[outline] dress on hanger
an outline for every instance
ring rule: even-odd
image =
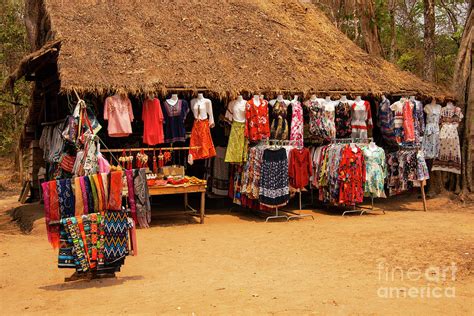
[[[154,146],[152,145],[160,144],[164,142],[163,124],[163,115],[161,106],[160,101],[156,98],[151,99],[147,98],[143,103],[142,118],[144,125],[143,143],[149,145]]]
[[[295,142],[295,145],[300,147],[303,146],[304,140],[303,142],[304,126],[303,109],[300,102],[296,101],[292,103],[292,112],[291,129],[290,140]]]
[[[393,125],[394,129],[394,135],[397,142],[397,143],[401,143],[403,140],[403,127],[404,121],[403,112],[404,102],[401,100],[394,103],[390,106],[390,108],[394,113],[394,121]]]
[[[460,108],[455,106],[449,106],[449,105],[442,108],[440,113],[441,129],[439,134],[440,140],[439,151],[437,159],[434,160],[432,170],[436,170],[450,172],[457,174],[461,174],[461,152],[458,131],[458,125],[462,120],[463,114]]]
[[[365,161],[361,149],[357,146],[357,151],[354,153],[350,145],[346,145],[342,152],[342,157],[339,166],[339,181],[340,179],[339,204],[352,205],[363,202],[364,190],[363,186],[366,180],[366,173],[361,171],[365,170]]]
[[[186,132],[184,124],[186,117],[189,112],[188,101],[179,99],[176,104],[172,105],[166,100],[162,105],[162,110],[164,121],[164,127],[165,141],[166,143],[179,142],[184,142],[186,137]]]
[[[260,105],[257,106],[254,102],[254,99],[250,99],[246,104],[245,136],[248,140],[253,142],[268,138],[270,135],[270,129],[268,107],[268,101],[260,98]]]
[[[403,134],[404,138],[403,138],[405,142],[414,142],[415,140],[414,120],[413,115],[413,110],[414,106],[410,101],[406,101],[403,106],[402,114],[403,116]]]
[[[261,175],[259,187],[259,198],[260,204],[271,208],[280,207],[286,205],[289,199],[289,189],[288,166],[288,161],[285,148],[281,148],[276,150],[266,149],[263,154],[261,170]]]
[[[277,100],[273,106],[272,110],[271,137],[272,139],[287,140],[289,135],[289,131],[287,119],[287,106],[285,102]]]
[[[364,196],[380,197],[384,198],[386,197],[384,189],[385,179],[387,175],[387,169],[384,150],[380,147],[376,146],[373,150],[369,146],[365,146],[362,148],[364,156],[366,172],[366,179],[364,185]]]
[[[310,178],[313,174],[312,171],[313,171],[311,163],[310,154],[309,149],[305,148],[300,149],[294,148],[290,151],[289,158],[289,172],[290,184],[293,188],[297,189],[301,189],[308,185]]]
[[[132,107],[130,99],[127,97],[122,98],[120,95],[116,94],[117,95],[110,96],[106,98],[104,106],[104,120],[108,120],[108,135],[111,137],[125,137],[131,134],[132,130],[131,123],[134,119]]]
[[[420,101],[414,100],[411,102],[414,104],[413,111],[414,126],[415,138],[415,143],[418,144],[422,144],[424,133],[425,124],[424,120],[423,105]]]
[[[193,160],[204,159],[210,158],[216,156],[216,153],[210,132],[210,126],[214,126],[214,121],[211,101],[208,99],[197,99],[192,105],[192,109],[195,119],[191,134],[190,147],[198,147],[189,150],[189,154],[191,155]]]
[[[335,107],[335,114],[336,136],[338,138],[347,138],[351,137],[352,130],[351,119],[352,121],[351,114],[351,106],[349,102],[341,102]]]
[[[324,125],[327,129],[328,139],[332,139],[336,138],[336,134],[335,115],[335,109],[332,108],[329,103],[329,105],[323,105],[324,109],[324,114],[323,118],[324,120]]]
[[[382,136],[386,139],[394,139],[394,131],[393,127],[394,121],[393,113],[390,107],[390,102],[387,98],[380,103],[378,113],[378,121],[379,127],[381,131]]]
[[[439,151],[439,146],[440,142],[439,135],[440,130],[439,125],[441,110],[442,106],[438,104],[434,105],[428,104],[430,105],[425,106],[424,111],[426,114],[426,120],[425,133],[423,143],[423,147],[424,155],[425,159],[432,159],[437,158]]]
[[[324,118],[323,120],[324,113],[324,109],[317,100],[307,100],[304,105],[309,109],[310,125],[309,130],[311,141],[318,143],[322,142],[328,138],[328,132],[326,127],[324,124]]]

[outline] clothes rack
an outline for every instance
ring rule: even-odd
[[[183,150],[198,149],[201,147],[199,146],[194,146],[190,147],[158,147],[138,148],[134,148],[125,150],[128,152],[131,151],[131,152],[148,151],[171,150],[169,151],[178,150]],[[121,152],[125,149],[104,149],[106,150],[101,149],[101,152],[108,153]]]

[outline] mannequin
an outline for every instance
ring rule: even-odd
[[[192,164],[192,161],[199,159],[207,159],[216,156],[216,152],[212,140],[209,129],[214,127],[214,120],[211,100],[204,97],[203,93],[198,93],[197,98],[191,99],[191,109],[195,119],[191,134],[190,147],[197,147],[199,148],[189,150],[188,162]]]
[[[358,149],[358,148],[355,143],[350,143],[350,146],[353,152],[356,153]]]
[[[382,99],[381,97],[382,101],[386,101],[387,100],[385,95],[382,95]]]
[[[363,100],[362,100],[360,96],[357,96],[355,100],[355,109],[358,110],[362,110],[364,109],[364,105],[365,101]]]
[[[178,101],[178,95],[176,94],[172,94],[170,99],[167,99],[167,101],[170,105],[174,106]]]
[[[310,101],[317,101],[317,96],[313,94],[310,98]]]
[[[453,102],[449,101],[446,106],[446,107],[450,109],[454,108],[454,106]]]
[[[283,95],[278,95],[276,99],[274,99],[269,102],[272,107],[272,110],[270,114],[271,122],[271,138],[273,139],[284,140],[288,139],[289,133],[289,126],[287,120],[287,112],[290,101],[283,98]]]
[[[263,94],[260,94],[259,97],[260,99],[264,99],[265,98]]]
[[[342,102],[347,102],[348,100],[346,96],[347,95],[342,95],[339,101]]]
[[[298,95],[294,95],[294,97],[292,101],[290,102],[293,103],[294,103],[298,101]]]
[[[373,151],[377,149],[377,144],[376,146],[375,142],[371,141],[369,144],[369,149]]]
[[[246,109],[247,101],[243,99],[243,98],[240,94],[236,100],[231,101],[228,105],[226,115],[226,119],[231,122],[231,130],[229,138],[229,142],[226,151],[225,158],[225,162],[230,163],[241,163],[247,161],[247,154],[245,146],[245,135]]]
[[[330,96],[326,96],[325,99],[326,102],[331,102],[331,97]]]
[[[261,102],[260,100],[264,98],[262,98],[258,95],[254,95],[253,97],[253,101],[254,105],[258,107],[259,105],[260,107]]]
[[[370,102],[362,100],[360,96],[357,96],[355,102],[352,106],[352,122],[351,120],[352,129],[351,138],[368,138],[368,129],[372,127],[372,118],[371,113]]]
[[[336,136],[338,138],[347,138],[351,137],[352,133],[351,119],[352,115],[352,107],[353,101],[348,99],[347,99],[346,95],[342,95],[339,100],[334,101],[335,106],[335,114]]]

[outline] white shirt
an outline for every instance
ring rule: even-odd
[[[191,100],[191,109],[196,120],[197,119],[202,120],[209,119],[209,123],[210,127],[214,127],[214,120],[213,116],[212,103],[210,99],[205,98],[199,99],[200,98],[195,98]]]
[[[227,119],[230,120],[242,123],[246,121],[246,105],[247,101],[245,100],[240,100],[242,101],[236,100],[232,100],[228,105],[228,110],[227,112],[229,115],[226,114]]]

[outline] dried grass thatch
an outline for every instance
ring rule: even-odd
[[[133,93],[182,89],[195,90],[207,90],[221,96],[247,92],[301,92],[307,94],[315,92],[324,93],[382,93],[403,94],[414,93],[442,98],[448,94],[445,90],[398,69],[394,65],[365,53],[329,22],[323,13],[310,4],[304,4],[297,0],[231,0],[227,1],[153,0],[146,1],[126,0],[79,0],[75,1],[45,0],[46,10],[50,17],[54,38],[62,41],[58,63],[60,72],[62,91],[77,91],[101,93],[123,89]]]

